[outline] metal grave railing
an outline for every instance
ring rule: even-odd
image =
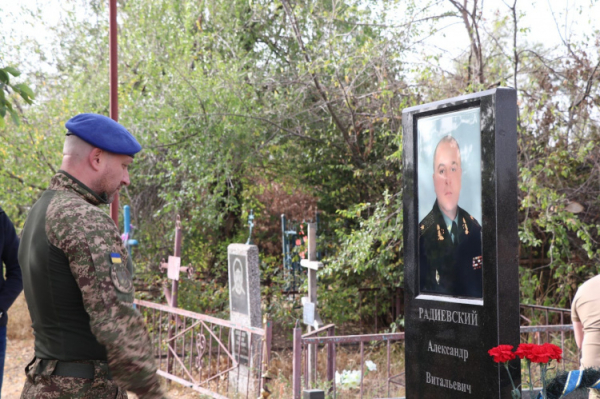
[[[154,354],[158,362],[158,375],[193,389],[205,395],[215,398],[224,399],[232,397],[239,398],[257,398],[265,381],[262,377],[269,365],[272,333],[271,322],[267,322],[265,328],[256,328],[238,325],[229,321],[169,306],[137,299],[134,302],[145,320],[151,338]]]

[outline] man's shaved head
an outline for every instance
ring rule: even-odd
[[[81,163],[82,161],[86,160],[88,156],[94,147],[73,134],[66,136],[63,148],[63,163],[71,167],[75,167]]]
[[[128,165],[134,160],[130,155],[116,154],[98,148],[74,135],[69,135],[65,137],[63,149],[63,158],[61,169],[77,179],[95,192],[109,203],[113,200],[115,195],[121,187],[129,184]]]

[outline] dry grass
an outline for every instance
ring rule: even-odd
[[[365,353],[364,360],[371,360],[378,366],[376,371],[367,373],[363,382],[364,398],[372,398],[387,397],[387,388],[386,384],[387,374],[387,353],[384,345],[378,346],[365,345]],[[268,383],[273,399],[289,399],[292,395],[292,351],[281,351],[272,353],[272,357],[269,368],[279,377]],[[361,358],[358,346],[338,346],[336,350],[336,367],[337,371],[346,370],[361,370]],[[318,355],[317,368],[318,380],[314,387],[328,391],[329,385],[326,381],[326,348],[320,346]],[[392,344],[390,372],[394,375],[404,370],[404,359],[403,346],[399,344]],[[359,389],[341,389],[337,387],[337,398],[360,398]],[[391,385],[389,394],[393,397],[404,397],[404,387]]]
[[[9,310],[8,315],[9,319],[7,327],[7,338],[15,340],[28,340],[33,339],[33,331],[31,327],[31,320],[23,292],[21,293]]]

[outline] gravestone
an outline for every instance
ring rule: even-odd
[[[262,328],[262,322],[260,288],[260,275],[258,249],[256,245],[236,244],[229,244],[228,250],[229,293],[230,303],[230,320],[236,324],[241,326]],[[240,369],[230,373],[230,383],[233,389],[245,391],[248,383],[251,392],[259,383],[258,379],[253,378],[252,369],[261,366],[258,364],[261,347],[258,335],[250,337],[248,332],[233,329],[232,346],[232,355],[240,365]]]
[[[519,329],[518,240],[516,93],[514,89],[499,88],[487,91],[405,109],[403,113],[404,221],[406,398],[511,398],[511,385],[506,370],[493,362],[487,351],[500,344],[518,346],[520,340]],[[520,381],[520,367],[517,359],[510,363],[512,377],[518,387]]]

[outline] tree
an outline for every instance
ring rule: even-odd
[[[222,309],[226,302],[226,246],[231,242],[246,242],[244,219],[250,209],[254,209],[257,225],[272,223],[259,237],[266,283],[275,285],[280,275],[279,209],[265,202],[284,191],[288,203],[301,198],[304,203],[318,206],[321,213],[322,249],[328,265],[320,275],[328,320],[339,321],[357,318],[356,290],[360,287],[402,287],[403,268],[402,245],[402,153],[401,110],[408,106],[498,86],[518,85],[519,107],[520,226],[523,300],[563,304],[576,283],[585,278],[598,258],[598,169],[598,124],[595,113],[598,71],[597,46],[589,41],[590,50],[572,42],[557,54],[542,46],[519,40],[526,32],[519,28],[519,5],[513,2],[489,17],[479,0],[442,2],[339,0],[213,0],[198,1],[130,0],[119,3],[119,83],[120,121],[134,133],[144,147],[132,168],[132,186],[123,192],[122,203],[131,205],[141,247],[134,252],[140,274],[155,288],[160,279],[155,266],[171,252],[174,215],[181,214],[186,239],[182,254],[203,277],[187,294],[190,305],[207,292],[217,292],[216,299],[205,297],[195,305],[197,310]],[[19,214],[19,222],[52,175],[59,160],[65,121],[78,112],[108,113],[108,23],[106,1],[63,2],[68,11],[56,28],[51,69],[33,69],[30,75],[40,100],[28,110],[27,123],[10,130],[0,129],[3,192],[0,199]],[[464,49],[449,66],[438,63],[439,54],[423,46],[423,40],[449,21],[458,21],[467,31]],[[574,203],[583,205],[584,211],[574,214]],[[383,298],[378,311],[386,314]]]
[[[14,123],[18,126],[20,119],[18,113],[13,107],[13,103],[11,103],[10,96],[13,93],[21,97],[21,98],[25,103],[30,105],[33,103],[34,95],[32,90],[25,83],[13,84],[10,83],[10,76],[16,77],[20,76],[20,72],[15,67],[8,67],[0,68],[0,128],[4,127],[5,123],[4,119],[8,111]],[[13,101],[17,110],[22,110],[15,97],[12,101]]]

